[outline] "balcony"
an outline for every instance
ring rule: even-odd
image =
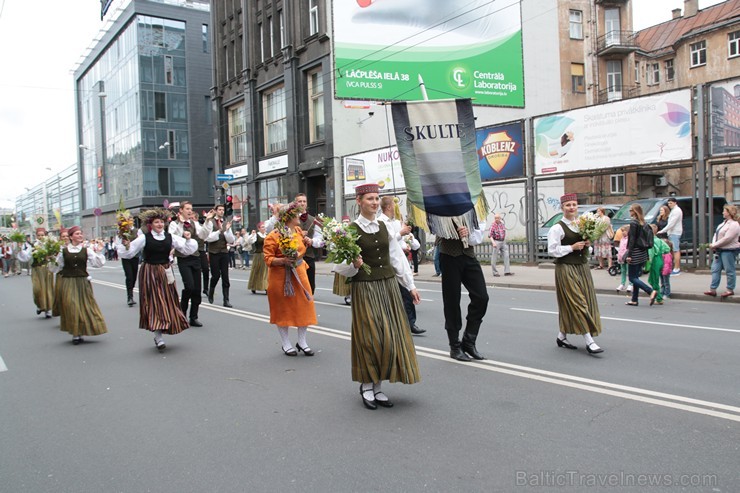
[[[620,54],[627,54],[635,51],[638,47],[636,41],[636,36],[634,31],[609,31],[609,32],[597,38],[597,55],[600,56]]]
[[[639,86],[626,86],[622,85],[621,87],[616,86],[603,89],[598,91],[597,98],[597,102],[598,104],[632,98],[639,96],[640,94]]]
[[[599,5],[620,5],[624,4],[628,2],[628,0],[595,0],[594,4]]]

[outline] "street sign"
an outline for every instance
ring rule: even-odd
[[[216,180],[219,181],[230,181],[234,179],[236,177],[232,174],[219,174],[216,176]]]
[[[229,184],[228,183],[224,183],[221,185],[224,190],[228,190],[229,186]]]

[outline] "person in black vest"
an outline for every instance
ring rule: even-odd
[[[125,239],[118,247],[119,258],[132,258],[143,251],[143,264],[139,273],[140,319],[138,327],[155,333],[154,344],[161,352],[166,346],[162,334],[178,334],[189,327],[187,320],[180,307],[174,275],[172,271],[170,253],[173,248],[181,254],[186,256],[194,253],[198,247],[197,242],[190,238],[190,232],[185,229],[183,237],[168,233],[165,229],[166,221],[172,216],[169,210],[158,208],[141,213],[140,218],[149,231],[130,242]]]
[[[562,219],[550,228],[548,235],[548,253],[555,258],[555,283],[559,314],[559,333],[556,340],[557,346],[561,348],[574,349],[578,348],[567,340],[567,334],[581,334],[585,339],[587,351],[591,354],[600,353],[604,351],[594,342],[593,337],[601,334],[601,320],[592,278],[588,263],[588,251],[589,241],[584,241],[576,223],[578,208],[577,194],[565,194],[561,198]]]
[[[171,222],[168,228],[168,232],[173,235],[184,236],[185,231],[190,232],[190,236],[198,243],[198,249],[192,254],[187,256],[176,251],[178,269],[181,275],[183,286],[180,302],[182,313],[188,315],[188,305],[190,305],[189,325],[195,327],[203,327],[198,318],[199,308],[201,301],[201,262],[200,255],[206,239],[211,232],[212,222],[208,220],[203,227],[195,220],[192,203],[188,201],[182,201],[176,219]]]
[[[235,241],[230,221],[226,222],[224,218],[224,205],[216,205],[214,216],[208,215],[207,222],[211,222],[212,231],[206,240],[208,244],[208,251],[210,259],[210,269],[212,274],[208,293],[208,301],[213,305],[215,288],[221,278],[223,278],[222,286],[223,300],[223,306],[231,308],[232,306],[229,300],[229,290],[230,286],[229,277],[229,257],[227,244]]]
[[[442,290],[445,325],[450,347],[450,357],[460,361],[470,361],[470,357],[480,361],[486,358],[476,349],[476,342],[482,320],[486,313],[489,299],[483,273],[472,246],[480,244],[483,240],[483,223],[478,228],[471,231],[463,226],[457,228],[459,239],[437,238],[442,272]],[[462,318],[460,306],[461,296],[461,283],[468,290],[470,301],[465,329],[461,342],[459,335],[462,325]],[[461,240],[466,238],[467,246]]]
[[[207,296],[208,294],[210,271],[210,267],[208,253],[208,245],[205,241],[200,243],[198,249],[203,283],[202,281],[203,295]],[[201,219],[197,211],[193,211],[193,220],[197,222],[202,226],[205,225],[208,214],[203,218]]]

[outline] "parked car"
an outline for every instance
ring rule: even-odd
[[[551,227],[561,220],[563,215],[562,212],[558,212],[547,220],[538,230],[538,250],[547,253],[547,236]],[[587,204],[578,205],[578,215],[579,215],[589,212],[595,213],[599,207],[603,207],[606,211],[608,217],[612,218],[621,206],[618,204],[607,204],[601,205]]]
[[[642,207],[646,223],[651,224],[655,223],[660,210],[661,206],[666,205],[669,197],[659,197],[655,198],[638,199],[625,203],[616,213],[612,219],[612,223],[615,230],[620,227],[629,223],[631,219],[629,213],[630,205],[637,203]],[[693,223],[692,219],[695,215],[693,207],[692,197],[684,196],[680,197],[675,197],[678,205],[681,209],[683,213],[683,226],[682,243],[691,243],[693,236]],[[727,203],[725,198],[720,196],[713,197],[712,216],[712,231],[723,221],[722,213],[724,205]]]

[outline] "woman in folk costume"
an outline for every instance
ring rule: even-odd
[[[60,272],[61,276],[57,278],[61,330],[67,332],[73,336],[72,343],[77,345],[84,341],[82,336],[94,336],[107,333],[107,327],[103,316],[95,299],[87,270],[88,267],[101,268],[105,263],[105,258],[101,251],[93,248],[84,246],[84,234],[79,226],[72,226],[68,231],[70,241],[68,245],[61,250],[56,260],[56,265],[50,265],[49,269],[53,272]]]
[[[170,252],[174,249],[186,256],[190,255],[198,249],[197,241],[190,238],[190,232],[185,230],[182,237],[168,233],[165,227],[171,216],[171,212],[160,207],[142,212],[139,216],[146,232],[132,241],[124,240],[117,247],[120,258],[132,258],[143,251],[143,264],[139,271],[140,322],[138,327],[155,333],[154,340],[155,345],[161,352],[166,346],[162,334],[178,334],[189,327],[187,320],[180,307],[177,289],[171,264]]]
[[[43,228],[36,228],[36,240],[32,248],[24,248],[19,253],[19,261],[31,264],[33,300],[36,307],[36,315],[43,313],[46,319],[52,318],[52,310],[54,303],[54,274],[49,270],[47,266],[49,259],[39,259],[33,257],[33,251],[38,251],[44,248],[44,243],[47,238],[47,231]]]
[[[264,261],[268,268],[268,278],[267,293],[270,310],[270,322],[276,324],[281,338],[283,352],[288,356],[297,356],[297,350],[302,352],[307,356],[313,356],[314,352],[308,345],[306,340],[307,326],[318,323],[307,273],[307,264],[303,260],[307,244],[311,244],[309,240],[304,240],[303,232],[298,225],[300,221],[299,217],[303,210],[294,202],[288,205],[280,206],[277,224],[264,241],[263,251]],[[297,326],[298,342],[294,348],[288,336],[289,326]]]
[[[360,382],[360,392],[364,406],[374,410],[379,406],[392,407],[392,403],[380,388],[383,380],[412,384],[420,381],[420,374],[410,329],[398,286],[399,282],[409,290],[416,305],[421,301],[414,284],[411,270],[398,242],[390,236],[385,224],[375,219],[380,204],[377,183],[356,186],[356,201],[360,208],[360,216],[355,220],[354,225],[359,236],[358,243],[362,254],[351,264],[338,264],[334,270],[345,277],[352,277],[351,288],[352,303],[351,352],[353,381]],[[369,274],[360,268],[366,263],[371,269]]]
[[[248,288],[254,294],[258,291],[267,291],[268,283],[268,269],[265,263],[263,249],[266,236],[266,226],[264,222],[258,223],[258,229],[253,236],[250,234],[246,241],[248,245],[254,245],[251,255],[252,264],[248,284]]]
[[[52,308],[52,315],[55,317],[59,317],[61,314],[60,299],[61,296],[59,291],[60,289],[60,285],[59,280],[62,275],[61,271],[56,273],[55,277],[54,298]],[[62,228],[60,231],[60,238],[61,248],[66,247],[70,242],[69,234],[67,228]]]
[[[593,337],[601,334],[601,320],[592,278],[588,265],[588,249],[590,242],[582,239],[576,223],[578,202],[576,194],[565,194],[561,198],[562,219],[551,228],[548,234],[548,253],[555,258],[555,282],[559,313],[559,323],[560,331],[556,340],[558,347],[572,349],[578,349],[567,340],[567,334],[578,334],[584,336],[587,351],[592,355],[605,351],[594,342]]]
[[[344,298],[345,305],[351,305],[351,287],[347,277],[334,272],[334,279],[332,292],[333,294]],[[350,216],[342,216],[342,223],[346,225],[350,224]]]

